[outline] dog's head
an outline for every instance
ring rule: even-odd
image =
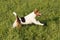
[[[36,16],[41,16],[41,14],[38,9],[35,8],[34,12]]]

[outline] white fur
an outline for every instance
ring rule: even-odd
[[[16,19],[15,22],[13,24],[13,28],[15,28],[17,26]]]
[[[12,13],[16,16],[18,15],[14,12]]]
[[[28,15],[23,18],[25,18],[25,22],[23,22],[21,21],[21,24],[32,24],[33,23],[37,25],[45,25],[41,23],[35,19],[36,15],[33,11],[32,13],[31,13]],[[13,27],[16,27],[14,25],[16,25],[16,21],[15,23],[14,21]],[[14,12],[13,13],[16,17],[16,13]],[[20,18],[18,19],[22,20]]]

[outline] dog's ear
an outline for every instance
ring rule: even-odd
[[[35,15],[39,10],[35,8],[34,11]]]

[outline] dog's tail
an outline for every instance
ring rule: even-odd
[[[14,15],[17,16],[16,12],[13,12]]]

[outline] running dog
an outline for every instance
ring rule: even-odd
[[[32,24],[33,23],[37,25],[45,25],[43,24],[38,21],[37,21],[35,17],[37,16],[41,16],[41,13],[37,10],[39,9],[35,9],[35,10],[31,12],[31,13],[24,17],[20,17],[20,19],[17,14],[14,12],[12,13],[15,15],[16,19],[13,24],[13,27],[16,27],[22,24]]]

